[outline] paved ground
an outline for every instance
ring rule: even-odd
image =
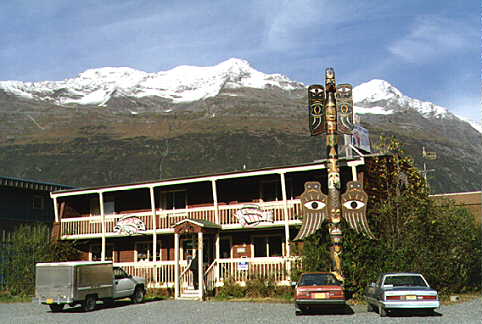
[[[137,323],[193,323],[197,324],[210,323],[274,323],[278,324],[289,323],[446,323],[482,323],[482,298],[465,303],[441,307],[435,316],[411,315],[399,315],[386,318],[380,318],[377,313],[367,312],[366,307],[362,305],[351,307],[352,314],[331,314],[327,313],[312,315],[295,316],[293,304],[244,303],[240,302],[197,302],[168,300],[152,302],[136,305],[126,301],[117,301],[113,307],[105,307],[99,303],[96,311],[88,313],[82,313],[79,307],[67,308],[62,313],[51,313],[48,306],[29,303],[0,304],[0,323],[80,323],[85,324],[104,323],[108,324]]]

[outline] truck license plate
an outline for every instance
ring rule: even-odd
[[[417,296],[413,295],[407,295],[406,298],[406,300],[417,300]]]
[[[317,299],[326,299],[327,297],[327,293],[314,293],[314,298]]]
[[[54,299],[50,298],[47,299],[47,304],[53,304],[54,303]]]

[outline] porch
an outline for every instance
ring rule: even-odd
[[[245,258],[221,259],[216,260],[209,265],[204,265],[203,276],[204,285],[206,291],[210,291],[217,287],[223,286],[225,280],[233,280],[243,285],[248,279],[263,278],[268,278],[274,281],[279,285],[289,285],[291,282],[290,274],[295,269],[300,269],[302,264],[301,258],[296,256],[289,257]],[[176,261],[159,261],[155,262],[118,262],[114,264],[123,268],[130,274],[145,277],[148,288],[170,288],[174,290],[176,281],[175,276]],[[193,286],[193,277],[191,272],[186,272],[188,262],[180,260],[179,265],[181,274],[184,273],[189,274],[180,283],[180,287],[181,291],[188,289]]]
[[[227,204],[205,204],[202,206],[188,206],[188,208],[170,210],[154,209],[156,210],[127,211],[120,213],[114,213],[101,216],[85,216],[79,217],[61,218],[60,223],[60,239],[76,239],[101,237],[104,235],[107,237],[116,237],[125,235],[115,230],[116,225],[122,218],[134,217],[140,219],[145,226],[144,234],[152,234],[156,233],[160,234],[173,232],[173,225],[185,219],[192,219],[208,221],[221,226],[222,230],[241,228],[243,227],[236,215],[238,211],[242,209],[247,205],[252,206],[254,203],[260,210],[272,213],[272,221],[259,224],[258,226],[284,226],[287,221],[289,225],[296,225],[301,223],[297,216],[301,210],[300,199],[293,199],[285,201],[278,201],[247,203],[242,203],[234,202]]]

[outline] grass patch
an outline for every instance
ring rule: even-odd
[[[0,303],[19,303],[32,302],[32,297],[30,296],[15,296],[11,295],[8,291],[0,291]]]
[[[453,293],[445,295],[440,295],[440,300],[442,305],[450,305],[462,303],[474,300],[482,297],[482,291],[473,291],[475,292],[461,293]],[[450,296],[458,296],[460,300],[456,301],[452,301],[450,300]]]

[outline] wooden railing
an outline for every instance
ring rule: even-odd
[[[302,269],[301,258],[297,257],[284,258],[282,257],[268,257],[264,258],[248,258],[226,259],[220,259],[214,262],[208,267],[204,273],[205,283],[208,290],[212,289],[219,284],[228,279],[238,282],[245,282],[250,279],[263,278],[272,280],[279,284],[289,284],[291,271],[297,268]],[[115,263],[116,266],[121,266],[128,274],[139,276],[146,278],[146,284],[150,287],[173,287],[175,280],[175,261],[160,261],[158,262],[143,262]],[[181,288],[185,288],[193,285],[193,275],[191,271],[186,271],[180,283]],[[186,261],[180,261],[180,273],[183,273],[187,266]],[[242,268],[239,263],[247,264],[247,267]],[[216,280],[216,272],[219,271],[219,280]]]
[[[114,228],[119,220],[123,217],[130,216],[135,216],[144,222],[147,231],[167,229],[172,229],[173,225],[182,220],[187,218],[194,219],[207,220],[220,225],[240,225],[235,213],[248,203],[237,203],[226,205],[218,205],[219,222],[216,222],[216,214],[214,206],[209,206],[172,210],[156,210],[156,228],[154,228],[153,216],[151,211],[134,212],[130,213],[127,211],[117,214],[105,215],[105,228],[106,234],[114,234]],[[88,216],[84,217],[66,218],[61,219],[61,236],[102,234],[102,220],[101,216]],[[275,202],[263,202],[255,203],[264,211],[271,211],[273,215],[273,222],[285,222],[284,209],[285,206],[283,201],[277,201]],[[287,200],[288,221],[296,220],[301,208],[300,199]]]

